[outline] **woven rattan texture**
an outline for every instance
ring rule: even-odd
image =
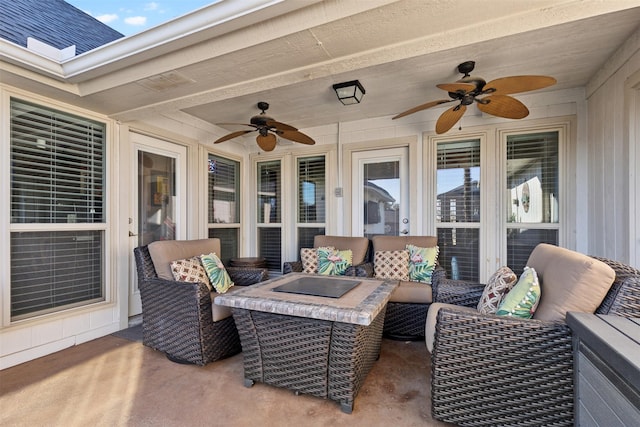
[[[432,413],[435,418],[464,426],[485,426],[508,425],[535,426],[571,426],[573,422],[573,365],[571,331],[565,324],[524,320],[506,319],[491,315],[479,315],[442,309],[438,312],[437,337],[432,355]]]
[[[467,426],[524,425],[570,426],[573,422],[573,361],[570,330],[563,322],[545,322],[532,319],[517,319],[463,312],[452,309],[441,309],[439,314],[432,358],[432,413],[436,419]],[[637,318],[640,309],[640,271],[623,263],[599,257],[594,257],[612,267],[617,274],[612,286],[596,313]],[[484,287],[480,284],[444,279],[433,284],[434,301],[475,307]]]
[[[372,366],[379,357],[382,337],[382,332],[385,319],[385,313],[383,310],[368,327],[342,323],[335,323],[332,335],[329,359],[329,390],[328,395],[329,399],[340,402],[342,406],[352,407],[355,398]]]
[[[628,265],[605,258],[593,256],[597,259],[607,264],[614,269],[616,276],[614,283],[596,313],[601,314],[606,314],[617,315],[625,317],[638,317],[640,314],[640,271]]]
[[[419,338],[424,338],[425,334],[425,327],[427,312],[430,304],[420,304],[388,302],[386,312],[384,328],[384,335],[396,337]]]
[[[350,407],[365,378],[379,354],[384,316],[384,312],[380,313],[369,326],[342,323],[238,309],[232,309],[241,336],[244,360],[245,380],[257,381],[302,393],[330,399]]]
[[[141,246],[134,250],[142,303],[143,321],[143,343],[152,348],[165,353],[170,358],[199,365],[204,365],[210,362],[236,354],[241,351],[240,339],[232,317],[213,323],[210,293],[205,284],[179,282],[159,279],[146,246]],[[246,284],[252,284],[265,279],[267,275],[266,269],[250,269],[234,268],[228,270],[232,280]]]

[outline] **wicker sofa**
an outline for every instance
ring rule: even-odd
[[[534,249],[527,263],[538,271],[542,297],[536,313],[542,310],[541,319],[523,319],[479,313],[476,307],[484,289],[484,285],[442,278],[433,284],[434,300],[451,304],[436,303],[430,308],[426,325],[426,342],[431,354],[432,415],[436,419],[465,426],[508,425],[538,425],[571,426],[574,421],[574,385],[572,332],[563,320],[548,320],[548,306],[567,303],[567,311],[578,311],[579,307],[571,300],[583,297],[574,291],[572,299],[563,294],[562,286],[573,279],[580,280],[597,268],[601,272],[612,269],[613,283],[606,284],[602,301],[592,306],[596,313],[632,317],[640,316],[640,271],[621,263],[603,258],[591,257],[564,249],[541,244]]]
[[[220,239],[209,239],[177,241],[158,241],[134,249],[138,278],[138,284],[141,294],[143,322],[143,344],[165,353],[169,359],[176,362],[203,365],[213,361],[239,353],[241,349],[238,333],[230,309],[212,303],[215,292],[210,292],[205,284],[174,281],[170,268],[170,261],[214,252],[220,255]],[[249,268],[225,268],[235,285],[227,292],[232,292],[239,287],[253,284],[268,279],[267,269]]]

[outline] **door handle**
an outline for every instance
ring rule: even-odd
[[[399,232],[404,235],[405,235],[409,233],[410,232],[406,229],[404,229]]]
[[[129,237],[133,237],[138,235],[136,234],[135,234],[131,231],[128,232]]]

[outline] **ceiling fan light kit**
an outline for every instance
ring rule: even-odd
[[[458,101],[459,103],[442,113],[436,123],[436,134],[442,134],[451,129],[461,118],[467,110],[467,106],[477,102],[478,109],[484,113],[500,117],[514,119],[520,119],[528,116],[529,110],[523,103],[508,95],[517,93],[535,90],[550,86],[556,83],[556,79],[548,76],[527,75],[498,78],[487,83],[483,78],[469,75],[475,66],[475,61],[466,61],[458,65],[458,71],[463,74],[462,78],[454,83],[446,83],[435,85],[441,89],[447,91],[450,98],[432,101],[412,108],[393,117],[394,120],[420,111],[450,102]]]
[[[364,94],[366,93],[364,88],[361,83],[357,80],[347,82],[334,84],[333,88],[338,98],[343,105],[351,105],[355,104],[360,103],[362,99]]]
[[[304,133],[300,132],[294,127],[287,124],[275,121],[272,117],[266,115],[266,111],[269,107],[269,104],[265,102],[259,102],[257,106],[261,113],[252,117],[249,124],[233,123],[220,123],[219,126],[231,125],[248,126],[254,128],[249,130],[242,130],[233,132],[222,137],[215,141],[214,144],[220,143],[246,134],[252,132],[258,132],[256,139],[258,146],[265,151],[272,151],[276,148],[277,139],[276,135],[280,137],[291,141],[309,145],[315,144],[315,141]]]

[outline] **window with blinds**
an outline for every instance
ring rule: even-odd
[[[104,300],[104,250],[105,124],[21,100],[12,98],[10,102],[10,148],[11,274],[11,320],[17,320]],[[23,224],[37,224],[40,231],[25,231]],[[58,224],[66,224],[63,230]]]
[[[325,157],[323,156],[307,158],[299,158],[297,162],[297,189],[298,223],[325,223]]]
[[[436,215],[438,242],[440,249],[439,262],[455,279],[478,280],[479,272],[479,241],[480,209],[480,139],[437,143],[437,184]]]
[[[269,270],[280,271],[282,262],[281,259],[282,246],[281,229],[281,160],[272,160],[274,161],[261,162],[257,163],[257,200],[258,244],[259,256],[266,259]]]
[[[208,160],[208,217],[209,227],[208,236],[221,239],[221,251],[220,258],[227,266],[231,258],[236,258],[239,254],[240,208],[240,162],[215,155],[209,153]]]
[[[508,135],[506,141],[506,165],[507,221],[507,256],[508,264],[517,274],[521,273],[532,250],[539,242],[558,244],[559,217],[559,135],[557,131]]]
[[[296,190],[297,198],[297,211],[298,225],[297,229],[298,241],[297,253],[302,248],[306,248],[313,247],[314,236],[325,234],[326,210],[326,166],[325,155],[320,156],[297,158],[297,186]]]
[[[11,223],[103,223],[104,155],[105,124],[15,99],[11,99]]]
[[[240,212],[239,195],[239,187],[240,183],[239,174],[239,162],[210,154],[208,157],[208,223],[235,224],[239,223]]]

